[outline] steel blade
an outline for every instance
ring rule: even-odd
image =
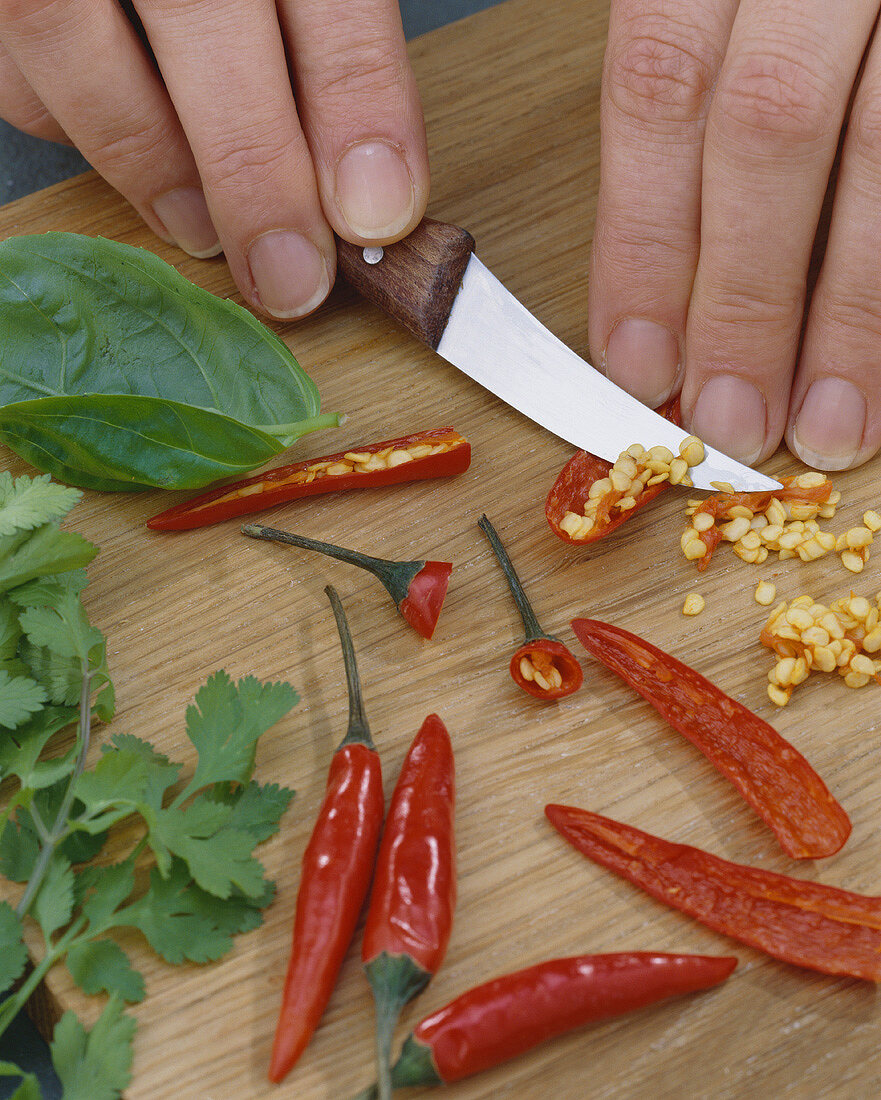
[[[675,454],[686,433],[633,398],[577,355],[537,320],[473,254],[437,350],[446,360],[513,407],[558,436],[611,462],[630,444],[665,445]],[[705,461],[689,470],[695,488],[710,489],[713,481],[728,482],[738,491],[765,491],[781,487],[776,481],[737,462],[713,448],[707,447]]]

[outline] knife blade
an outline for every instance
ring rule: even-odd
[[[339,269],[350,284],[454,366],[521,413],[576,446],[612,462],[631,444],[664,445],[675,454],[687,433],[646,407],[576,354],[546,328],[519,302],[473,253],[474,239],[463,229],[425,218],[409,237],[383,249],[365,249],[337,240]],[[689,470],[695,488],[712,489],[712,482],[728,482],[738,491],[769,491],[780,487],[780,483],[734,460],[714,448],[705,446],[705,460]]]

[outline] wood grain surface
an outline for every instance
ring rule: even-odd
[[[881,552],[856,579],[833,556],[814,563],[744,564],[723,548],[705,576],[679,555],[683,498],[667,492],[608,542],[582,549],[558,542],[543,521],[543,498],[572,449],[486,394],[341,285],[314,318],[277,328],[321,388],[325,408],[348,412],[345,427],[300,442],[297,459],[449,422],[474,442],[474,465],[457,480],[313,499],[265,514],[272,524],[388,556],[449,558],[456,566],[435,639],[424,643],[400,621],[377,582],[338,563],[241,537],[235,523],[178,535],[150,534],[143,520],[172,502],[168,493],[86,495],[69,522],[101,546],[86,594],[90,615],[106,634],[120,707],[112,729],[140,734],[177,759],[187,755],[182,715],[195,690],[214,669],[293,682],[303,700],[261,743],[256,777],[298,788],[296,802],[262,856],[279,892],[262,928],[239,939],[231,956],[211,966],[167,967],[134,934],[123,943],[147,978],[147,997],[131,1010],[139,1022],[131,1100],[343,1099],[372,1080],[372,1009],[355,939],[324,1020],[299,1066],[282,1086],[270,1087],[265,1075],[286,961],[301,857],[322,795],[329,758],[345,728],[345,690],[339,648],[323,586],[337,585],[352,621],[372,725],[390,790],[405,751],[426,713],[440,712],[454,737],[458,772],[459,906],[447,961],[425,994],[405,1011],[396,1044],[421,1016],[483,979],[556,955],[629,949],[737,954],[741,966],[724,987],[572,1034],[450,1091],[464,1100],[496,1098],[871,1097],[881,1090],[878,1005],[874,986],[799,970],[736,944],[648,898],[569,849],[542,817],[546,801],[575,803],[732,859],[863,892],[881,892],[879,687],[850,691],[836,677],[813,677],[780,712],[764,694],[770,659],[757,640],[765,612],[751,598],[759,577],[773,578],[783,599],[807,591],[826,602],[851,590],[869,595],[881,589]],[[424,99],[434,172],[430,215],[469,228],[484,262],[563,340],[586,355],[586,269],[598,175],[598,102],[606,7],[600,0],[512,1],[411,43],[412,55]],[[853,835],[843,852],[821,864],[793,864],[744,801],[650,707],[586,657],[584,689],[554,706],[518,692],[506,670],[520,635],[517,614],[476,522],[485,510],[504,537],[544,627],[575,644],[567,623],[577,614],[609,619],[676,653],[775,724],[812,762],[853,817]],[[153,239],[126,205],[94,175],[86,175],[0,209],[0,236],[57,229],[99,234],[154,249],[197,283],[222,296],[237,296],[222,261],[195,261]],[[835,479],[845,498],[832,528],[842,531],[881,500],[879,459]],[[43,1020],[69,1006],[92,1021],[101,1003],[78,994],[60,968],[46,983]],[[703,592],[707,610],[694,620],[679,612],[689,590]],[[772,475],[800,469],[783,450],[764,467]],[[0,462],[18,475],[25,465],[3,450]]]

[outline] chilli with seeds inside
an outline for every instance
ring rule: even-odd
[[[591,543],[609,534],[671,484],[691,485],[688,469],[704,460],[704,447],[696,436],[688,436],[680,446],[680,454],[675,456],[665,447],[646,448],[635,442],[612,464],[586,451],[578,451],[562,470],[548,494],[545,507],[546,518],[553,532],[564,541],[575,544]],[[667,402],[656,411],[675,425],[680,424],[679,397]]]
[[[477,524],[486,536],[503,571],[521,616],[526,635],[525,642],[515,652],[510,661],[510,674],[517,685],[534,697],[545,700],[555,700],[570,695],[582,685],[583,675],[580,665],[572,653],[559,639],[542,631],[517,574],[498,535],[487,516],[483,515]]]
[[[420,480],[451,476],[464,472],[470,466],[471,448],[466,439],[449,427],[362,446],[343,452],[276,468],[263,474],[219,487],[166,510],[147,521],[147,527],[156,530],[183,530],[205,526],[318,494],[391,485]]]

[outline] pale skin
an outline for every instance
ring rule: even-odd
[[[702,439],[751,464],[761,463],[784,439],[795,455],[822,470],[860,466],[881,448],[881,37],[874,32],[880,0],[612,0],[601,103],[601,182],[589,287],[591,358],[615,381],[652,406],[681,389],[684,424]],[[135,0],[158,68],[114,0],[0,0],[0,117],[30,134],[73,144],[163,239],[200,258],[224,253],[233,278],[251,307],[274,318],[298,318],[318,307],[334,284],[334,233],[355,244],[388,244],[410,233],[426,210],[430,174],[418,94],[409,64],[395,0]],[[823,255],[814,248],[819,229],[828,242]],[[826,189],[835,163],[835,193]]]

